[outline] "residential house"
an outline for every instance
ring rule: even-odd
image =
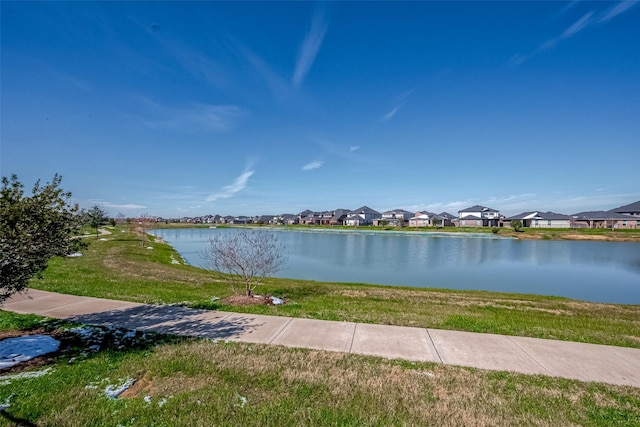
[[[434,226],[437,222],[443,219],[437,214],[426,211],[419,211],[413,217],[409,219],[409,226],[416,227],[427,227]]]
[[[513,216],[504,219],[503,224],[507,226],[511,226],[511,221],[516,220],[521,220],[523,227],[540,228],[570,228],[570,217],[567,215],[556,213],[550,211],[546,212],[536,211],[529,211]]]
[[[637,217],[640,217],[640,201],[638,201],[633,203],[616,208],[613,209],[608,212],[610,212]]]
[[[440,225],[445,226],[452,226],[454,225],[453,221],[457,218],[454,215],[450,214],[445,211],[437,215],[442,219],[443,223]]]
[[[414,214],[408,211],[401,209],[394,209],[396,210],[387,211],[382,213],[380,218],[373,220],[373,226],[382,226],[386,225],[393,226],[401,226],[405,225]]]
[[[248,224],[252,222],[253,222],[252,219],[246,216],[239,216],[235,217],[230,217],[232,218],[226,222],[229,224]]]
[[[623,214],[610,211],[589,211],[574,214],[570,216],[571,228],[599,228],[622,229],[633,229],[640,228],[640,219],[631,215]]]
[[[262,215],[254,219],[254,223],[259,224],[267,224],[272,225],[277,223],[278,217],[274,215]]]
[[[344,225],[344,221],[347,217],[350,210],[348,209],[344,209],[340,208],[333,211],[333,215],[330,220],[329,225],[333,225],[335,226],[340,225]]]
[[[459,226],[476,227],[498,227],[501,223],[501,216],[499,211],[483,206],[476,205],[471,207],[458,211],[458,217],[456,221]]]
[[[298,224],[298,216],[293,214],[281,214],[278,219],[279,219],[279,223],[286,225],[291,225]]]
[[[345,225],[351,226],[372,225],[375,219],[381,218],[381,214],[378,212],[366,206],[362,207],[348,213],[344,221]]]
[[[298,223],[301,224],[308,225],[312,225],[316,224],[317,218],[317,214],[312,211],[307,209],[307,210],[303,211],[298,214]]]

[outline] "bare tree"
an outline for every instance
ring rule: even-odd
[[[277,235],[273,232],[262,230],[243,230],[221,234],[217,234],[210,239],[202,254],[203,258],[211,269],[226,276],[231,282],[232,289],[236,292],[236,282],[244,286],[244,292],[245,296],[251,296],[255,288],[260,284],[259,279],[276,273],[286,261],[285,248],[278,240]]]
[[[153,218],[150,217],[148,213],[143,213],[137,218],[132,219],[133,229],[136,233],[138,233],[141,239],[141,245],[144,246],[146,241],[146,236],[148,229],[152,227],[153,222]]]

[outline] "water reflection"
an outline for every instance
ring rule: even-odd
[[[624,242],[521,240],[496,238],[492,235],[477,236],[374,232],[330,232],[277,230],[279,238],[287,249],[289,258],[286,266],[278,276],[323,281],[355,282],[422,287],[440,287],[456,289],[474,289],[567,296],[573,298],[604,302],[640,304],[640,243]],[[200,254],[205,244],[214,233],[235,233],[237,229],[179,229],[157,230],[153,232],[173,245],[190,264],[204,266]]]

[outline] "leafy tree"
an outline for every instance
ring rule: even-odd
[[[511,226],[514,230],[514,231],[518,232],[522,231],[523,225],[522,221],[518,219],[511,221]]]
[[[68,202],[72,194],[59,188],[62,178],[57,173],[51,182],[41,187],[39,181],[34,185],[31,196],[25,196],[23,186],[14,174],[10,178],[2,177],[2,186],[0,192],[0,304],[14,293],[25,290],[29,280],[35,276],[41,277],[41,273],[46,269],[49,259],[54,256],[64,256],[80,249],[83,245],[80,239],[73,239],[72,234],[79,228],[74,217],[79,207]]]
[[[270,231],[246,230],[221,234],[217,234],[209,240],[208,244],[202,254],[203,260],[215,271],[223,275],[231,275],[231,287],[236,293],[236,283],[240,282],[244,289],[245,296],[251,296],[255,288],[260,284],[259,279],[276,273],[286,261],[284,246],[279,243],[277,235]]]
[[[100,207],[96,204],[89,209],[86,214],[88,218],[88,222],[90,226],[96,230],[96,239],[98,239],[99,233],[99,227],[107,223],[108,218],[106,212]]]

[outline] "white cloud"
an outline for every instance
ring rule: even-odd
[[[253,71],[257,74],[258,78],[262,79],[266,84],[269,89],[278,100],[286,99],[291,94],[291,88],[288,80],[282,77],[271,68],[268,63],[250,49],[239,42],[234,40],[234,42],[238,50],[244,58],[251,66]]]
[[[322,167],[324,164],[324,162],[320,160],[315,160],[303,166],[302,169],[304,171],[308,171]]]
[[[313,63],[322,44],[327,29],[327,25],[324,20],[324,14],[321,10],[317,10],[312,18],[311,27],[304,39],[300,48],[297,59],[293,77],[293,86],[299,87],[308,73]]]
[[[99,205],[106,209],[121,209],[128,210],[143,209],[147,208],[147,206],[136,204],[127,203],[123,204],[112,203],[108,201],[91,200],[89,201],[92,205],[95,204]]]
[[[528,54],[524,54],[518,53],[509,60],[509,64],[513,66],[520,65],[532,57],[542,52],[547,51],[557,46],[560,41],[570,38],[583,30],[595,24],[605,23],[617,16],[623,13],[639,2],[637,1],[621,1],[609,10],[601,14],[599,18],[594,18],[595,11],[591,11],[581,16],[580,18],[558,35],[544,42],[536,49],[532,52]]]
[[[591,21],[591,17],[594,12],[592,11],[583,16],[572,25],[563,32],[560,36],[560,38],[567,38],[574,35],[586,27]]]
[[[598,21],[599,23],[603,23],[608,21],[614,17],[624,12],[638,3],[638,1],[621,1],[615,6],[603,15]]]
[[[146,106],[152,118],[144,120],[147,125],[154,128],[184,131],[189,133],[207,131],[223,132],[232,130],[243,117],[249,115],[248,110],[236,105],[221,105],[194,103],[178,106],[168,106],[160,104],[143,96],[134,96],[135,99]]]
[[[147,207],[143,205],[131,204],[118,204],[104,203],[104,206],[109,208],[128,209],[143,209]]]
[[[393,106],[391,110],[381,117],[380,121],[385,122],[391,119],[396,115],[400,108],[404,106],[410,96],[416,91],[417,87],[413,88],[400,94],[394,98],[393,102]]]
[[[353,152],[358,150],[361,148],[358,146],[349,146],[349,152]]]
[[[398,107],[394,107],[380,119],[383,122],[387,121],[393,118],[397,112],[398,111]]]
[[[207,202],[212,202],[221,199],[225,199],[231,197],[237,193],[243,190],[247,186],[249,178],[254,174],[254,170],[249,167],[246,168],[244,172],[233,181],[233,183],[223,187],[221,191],[215,194],[210,195],[206,199]]]

